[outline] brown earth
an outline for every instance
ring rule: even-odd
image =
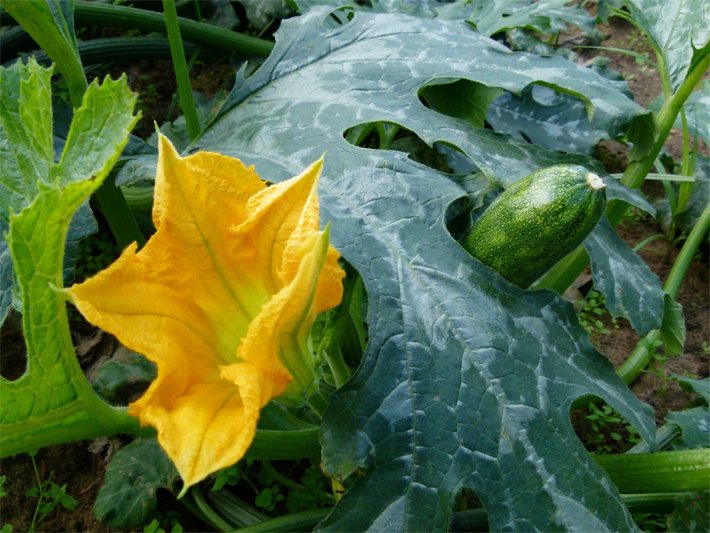
[[[709,282],[707,257],[693,262],[678,297],[684,308],[687,331],[686,349],[681,357],[656,363],[633,384],[632,389],[637,396],[653,406],[660,424],[668,411],[682,409],[691,398],[667,377],[670,373],[705,378],[710,372],[708,361],[708,343],[710,336],[708,313]],[[55,509],[39,525],[39,531],[110,531],[93,517],[92,505],[103,479],[109,446],[94,446],[88,441],[44,448],[35,457],[39,475],[42,480],[50,479],[60,486],[66,484],[66,492],[78,501],[76,510]],[[143,118],[137,130],[137,134],[148,135],[153,131],[153,120],[160,122],[166,119],[175,91],[175,80],[165,74],[171,72],[171,63],[165,60],[115,66],[114,72],[126,71],[132,88],[140,92],[139,106],[143,111]],[[0,524],[11,524],[16,531],[28,530],[35,510],[36,499],[25,495],[26,491],[36,486],[34,469],[27,454],[0,460],[0,474],[6,476],[0,514]],[[598,52],[611,58],[612,66],[624,74],[639,103],[646,104],[661,92],[660,85],[652,68],[625,55],[606,52]],[[601,352],[617,365],[630,353],[639,338],[622,319],[617,330],[607,319],[610,335],[593,335],[593,340]],[[22,374],[24,348],[16,319],[10,319],[1,331],[3,375],[13,378]],[[192,72],[194,87],[210,96],[223,88],[228,89],[233,81],[233,67],[224,62],[216,63],[198,63]],[[636,30],[614,18],[611,25],[601,29],[606,36],[604,45],[631,49],[652,57]],[[656,240],[639,253],[663,280],[671,267],[673,255],[666,257],[665,240]],[[646,236],[661,231],[654,221],[645,220],[623,226],[619,232],[631,245],[636,244]],[[626,151],[619,143],[609,142],[601,149],[604,161],[616,158],[616,167],[609,171],[623,171]],[[672,139],[668,150],[676,156],[680,153],[678,139]],[[89,356],[83,363],[88,367],[93,361]],[[585,53],[588,58],[598,53]]]

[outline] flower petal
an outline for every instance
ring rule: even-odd
[[[139,417],[142,423],[155,426],[158,431],[158,440],[175,465],[187,487],[200,481],[215,471],[233,464],[242,458],[253,439],[260,410],[271,397],[271,385],[258,368],[248,364],[234,364],[224,374],[231,379],[218,378],[214,380],[193,384],[167,408],[155,403],[155,397],[145,396],[130,406],[129,412]],[[158,381],[168,381],[171,375],[159,376]]]
[[[322,232],[311,232],[303,242],[305,253],[294,279],[268,302],[251,324],[237,351],[239,358],[253,363],[266,371],[274,372],[273,360],[279,361],[285,366],[287,380],[280,380],[279,374],[274,374],[274,384],[284,386],[277,394],[284,391],[291,378],[295,381],[290,388],[294,393],[312,389],[315,383],[314,365],[311,354],[306,347],[307,336],[317,313],[316,302],[317,291],[330,293],[326,298],[339,301],[342,297],[342,274],[324,278],[319,277],[327,260],[332,260],[337,268],[337,257],[329,256],[328,231]]]
[[[328,244],[328,232],[319,231],[317,181],[323,163],[319,161],[297,177],[268,188],[254,172],[235,159],[205,151],[182,159],[167,139],[161,136],[153,218],[157,231],[139,252],[136,245],[129,246],[112,266],[92,278],[67,290],[69,297],[88,320],[116,336],[124,345],[146,356],[158,366],[158,376],[142,397],[128,408],[130,412],[158,430],[158,438],[188,486],[241,458],[253,439],[261,406],[285,391],[300,393],[315,383],[314,361],[305,346],[316,313],[338,304],[342,296],[342,271],[338,265],[338,252]]]

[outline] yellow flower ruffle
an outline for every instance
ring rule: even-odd
[[[317,314],[340,303],[343,271],[338,265],[339,254],[328,242],[328,231],[320,231],[317,183],[323,165],[320,159],[298,176],[268,188],[253,170],[234,158],[204,151],[182,158],[167,139],[161,135],[153,214],[156,232],[139,252],[135,244],[128,247],[114,264],[92,278],[67,290],[71,300],[89,321],[116,336],[127,347],[146,356],[157,365],[158,375],[144,395],[129,407],[129,412],[158,430],[158,440],[176,466],[187,487],[242,458],[254,437],[260,409],[271,399],[285,392],[296,394],[312,386],[315,378],[312,356],[306,348],[307,336]]]

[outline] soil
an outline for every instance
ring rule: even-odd
[[[704,378],[710,373],[708,362],[708,342],[710,338],[710,323],[708,319],[708,298],[709,294],[708,261],[706,256],[693,262],[680,292],[679,299],[684,308],[687,331],[686,349],[682,356],[665,361],[659,360],[633,384],[632,389],[637,396],[654,407],[659,424],[669,410],[681,410],[692,397],[680,389],[668,376],[674,374]],[[36,454],[35,460],[41,480],[50,479],[60,486],[66,484],[66,492],[77,500],[76,510],[55,509],[36,528],[43,531],[110,531],[107,527],[97,522],[92,511],[92,505],[103,479],[110,446],[99,446],[87,441],[44,448]],[[127,71],[130,86],[140,93],[139,105],[144,115],[135,133],[147,137],[153,130],[153,121],[162,122],[179,114],[178,107],[172,104],[175,91],[174,79],[164,74],[172,71],[171,62],[166,59],[111,66],[107,71],[115,74]],[[17,532],[29,529],[37,500],[26,495],[26,491],[36,486],[35,473],[29,456],[21,455],[0,460],[0,473],[6,477],[3,488],[5,493],[0,508],[0,525],[10,523]],[[613,67],[624,74],[632,91],[640,103],[645,104],[662,92],[652,67],[621,54],[605,53],[610,59]],[[234,78],[234,66],[225,61],[213,62],[207,58],[197,63],[191,72],[195,89],[212,96],[222,89],[229,90]],[[2,374],[11,379],[19,377],[25,368],[24,349],[18,317],[8,319],[0,334],[2,346]],[[617,365],[628,355],[639,338],[624,320],[618,320],[618,329],[607,319],[608,334],[594,334],[593,341],[601,352]],[[603,46],[630,48],[653,58],[636,30],[618,19],[612,19],[611,25],[600,29],[606,37]],[[644,247],[640,254],[663,281],[670,269],[676,249],[668,256],[663,238]],[[661,231],[654,221],[646,219],[623,225],[619,233],[632,246],[647,236]],[[623,172],[627,150],[622,144],[609,141],[600,145],[599,152],[611,172]],[[82,364],[86,369],[107,350],[106,341],[101,341],[82,358]],[[580,436],[585,437],[584,418],[578,416],[574,418]],[[680,152],[678,139],[674,138],[669,145],[669,152],[677,156]],[[85,329],[81,333],[84,338],[90,335]]]

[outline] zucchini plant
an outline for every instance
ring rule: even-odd
[[[259,322],[295,327],[299,336],[288,348],[313,355],[307,376],[323,378],[307,397],[274,400],[263,408],[246,457],[311,461],[329,477],[335,505],[267,520],[258,512],[239,513],[222,498],[202,495],[199,478],[179,492],[202,520],[219,530],[247,525],[266,530],[312,527],[327,530],[436,530],[484,528],[521,531],[557,529],[624,531],[637,529],[630,510],[659,503],[659,495],[703,488],[710,465],[704,450],[676,455],[650,453],[632,460],[592,457],[575,436],[568,414],[577,403],[598,396],[625,417],[653,451],[656,446],[653,410],[634,396],[609,362],[594,349],[570,306],[553,291],[523,289],[581,240],[589,251],[595,282],[613,313],[627,317],[639,334],[662,334],[682,345],[677,327],[663,327],[665,317],[678,320],[678,310],[657,279],[612,228],[627,204],[653,212],[651,205],[635,190],[657,155],[673,119],[708,65],[707,36],[695,27],[687,68],[675,69],[671,93],[657,117],[630,99],[619,83],[566,58],[516,52],[472,28],[477,2],[453,2],[446,17],[435,0],[409,10],[407,2],[297,2],[303,14],[282,21],[275,44],[213,32],[209,37],[268,56],[256,70],[238,69],[234,89],[209,124],[189,119],[190,143],[183,157],[173,149],[164,152],[156,179],[157,153],[149,145],[138,155],[125,151],[115,181],[129,199],[142,196],[155,179],[154,223],[202,244],[214,235],[240,237],[239,246],[211,247],[199,257],[182,255],[196,273],[216,254],[238,252],[244,279],[257,275],[288,278],[294,261],[267,268],[250,257],[269,252],[292,258],[304,251],[273,229],[293,214],[294,205],[273,207],[283,191],[299,190],[288,178],[322,172],[316,192],[299,196],[309,215],[287,230],[318,247],[311,266],[338,258],[327,247],[328,238],[341,255],[345,273],[341,305],[317,321],[306,340],[305,314],[281,320],[280,307]],[[1,301],[6,310],[20,291],[29,353],[29,376],[0,386],[14,400],[1,405],[3,455],[64,441],[120,432],[149,437],[126,447],[111,469],[96,512],[123,528],[134,528],[149,520],[157,487],[178,492],[177,474],[150,433],[123,409],[111,407],[92,395],[74,359],[63,302],[61,258],[71,215],[108,174],[134,121],[132,96],[120,84],[121,97],[91,108],[108,112],[113,101],[126,123],[109,129],[117,138],[104,158],[82,149],[101,164],[96,178],[87,163],[74,181],[53,160],[49,121],[33,122],[32,100],[49,109],[49,74],[33,64],[2,72],[15,88],[2,94],[4,104],[2,128],[3,158],[11,152],[41,161],[41,174],[3,174],[0,191],[14,202],[2,212],[10,246],[3,240]],[[519,94],[541,86],[573,98],[585,109],[585,127],[634,143],[633,162],[620,183],[604,173],[598,162],[583,154],[550,150],[485,127],[486,107],[501,93]],[[231,315],[259,315],[266,305],[235,312],[241,297],[223,294],[225,276],[203,275],[204,294],[229,300],[232,309],[203,321],[200,293],[182,306],[192,318],[176,322],[201,334],[189,337],[195,346],[214,334],[221,350],[226,337],[242,337],[226,326]],[[72,31],[61,35],[67,57],[55,53],[19,2],[3,1],[68,77],[77,69]],[[254,181],[254,196],[234,192],[226,176],[214,189],[205,190],[222,164],[249,175],[254,168],[274,185]],[[544,259],[530,259],[523,246],[494,247],[501,226],[510,226],[529,249],[532,237],[556,244]],[[672,296],[709,225],[707,209],[698,223],[667,293]],[[470,256],[451,234],[457,223],[464,225],[465,246],[482,259],[502,257],[512,268],[502,277]],[[541,227],[510,215],[534,211],[527,194],[556,198],[541,211],[550,218]],[[275,211],[279,224],[263,224],[260,243],[254,222],[216,224],[223,217]],[[174,58],[182,67],[178,42],[195,28],[166,9]],[[151,276],[170,275],[160,292],[180,292],[180,261],[148,269]],[[558,2],[531,3],[515,20],[553,26],[561,15],[540,18],[540,10]],[[166,186],[170,166],[190,169],[193,161],[203,161],[189,180],[192,194],[179,195],[181,172]],[[158,375],[162,400],[194,374],[173,364],[178,379]],[[136,16],[135,9],[77,3],[79,12]],[[682,462],[682,480],[663,474],[648,491],[634,471],[667,473]],[[116,306],[151,305],[160,294],[136,290]],[[225,415],[208,428],[216,436],[239,432]],[[404,134],[437,164],[425,165],[413,149],[402,152]],[[75,136],[97,149],[95,129],[78,125]],[[175,339],[150,330],[142,337],[164,347]],[[147,480],[131,451],[157,467]],[[179,75],[182,105],[191,106],[184,69]],[[313,282],[299,303],[310,306],[320,298]],[[269,367],[272,389],[285,385],[277,366]],[[21,142],[41,136],[43,152],[38,155]],[[129,515],[111,507],[117,493],[126,508],[143,510]],[[166,214],[168,201],[181,207],[175,226]],[[214,381],[225,372],[212,361],[206,374]],[[54,220],[60,235],[34,233]],[[483,507],[459,510],[473,494]],[[42,394],[42,388],[63,393],[60,403]],[[121,479],[144,483],[139,490],[127,490]],[[150,324],[169,322],[169,317],[153,312]],[[74,4],[63,2],[64,29]],[[156,16],[147,14],[140,23],[156,28]],[[47,25],[58,14],[43,3]],[[508,29],[489,19],[489,34]],[[19,82],[21,69],[42,72]],[[570,267],[565,259],[544,281]],[[26,189],[21,199],[11,195],[19,182]],[[508,189],[484,212],[484,207],[500,189]],[[174,410],[150,407],[147,417]],[[124,252],[124,263],[134,257],[135,245]],[[215,400],[206,393],[199,410]],[[247,397],[271,398],[272,390]],[[249,412],[254,425],[260,405]],[[325,230],[317,233],[318,211]],[[76,75],[76,94],[85,89]],[[256,346],[259,335],[244,335]],[[215,232],[200,233],[202,222]],[[450,95],[468,95],[459,104]],[[189,208],[201,204],[198,218]],[[74,114],[88,117],[87,106]],[[111,199],[97,203],[109,210]]]

